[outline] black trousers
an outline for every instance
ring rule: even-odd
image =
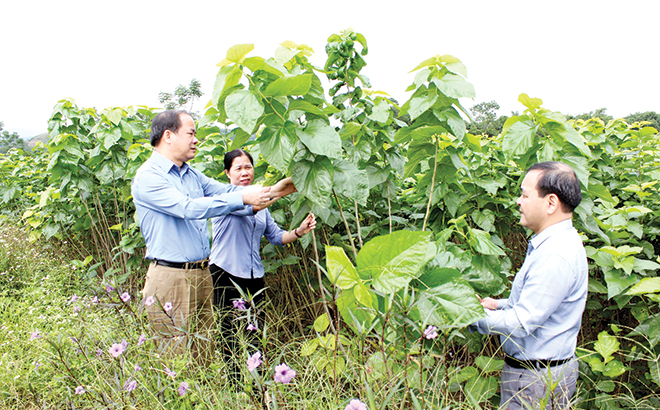
[[[234,276],[212,263],[209,267],[213,280],[213,304],[220,311],[221,319],[221,332],[219,344],[222,350],[224,360],[229,370],[230,380],[240,380],[240,369],[245,366],[248,356],[262,349],[256,344],[257,336],[261,333],[264,320],[264,312],[262,308],[262,303],[264,299],[264,292],[254,295],[264,288],[264,277],[247,279]],[[247,295],[251,297],[251,301],[245,300],[245,310],[239,310],[233,306],[233,301],[242,297],[237,286]],[[245,351],[239,343],[240,337],[239,335],[243,336],[243,340],[247,342]],[[248,330],[249,325],[255,326],[257,330]]]

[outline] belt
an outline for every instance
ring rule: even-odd
[[[516,359],[510,356],[505,356],[504,361],[510,366],[514,368],[521,369],[535,369],[553,367],[561,365],[566,363],[573,359],[572,357],[567,359],[557,360],[522,360]]]
[[[206,269],[209,265],[208,259],[200,261],[194,262],[173,262],[162,260],[153,259],[154,264],[172,268],[181,269],[187,269],[191,270],[202,269]]]

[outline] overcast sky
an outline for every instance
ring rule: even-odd
[[[272,57],[280,42],[287,40],[312,46],[315,52],[309,61],[321,67],[327,58],[324,49],[328,36],[350,27],[366,36],[369,45],[368,66],[361,72],[370,78],[373,88],[387,92],[403,104],[410,96],[405,91],[415,75],[409,73],[418,63],[437,54],[451,54],[463,61],[476,91],[476,99],[462,102],[468,108],[479,102],[495,100],[501,105],[500,116],[524,109],[516,100],[520,92],[542,99],[546,108],[572,115],[605,107],[612,116],[625,116],[633,112],[660,111],[660,32],[658,28],[660,0],[628,1],[463,1],[388,1],[335,0],[322,2],[281,0],[223,1],[143,1],[139,0],[91,1],[3,1],[0,7],[0,119],[8,130],[27,138],[46,131],[48,119],[57,100],[72,96],[81,108],[139,105],[158,106],[158,92],[168,91],[195,78],[201,82],[205,93],[197,108],[209,101],[218,63],[233,44],[255,43],[251,56]]]

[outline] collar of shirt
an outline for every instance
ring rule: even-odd
[[[572,219],[569,218],[554,224],[548,227],[538,234],[533,235],[529,242],[528,247],[529,247],[528,254],[534,250],[539,248],[543,242],[553,235],[559,232],[573,228]]]
[[[172,169],[174,167],[179,175],[182,176],[187,173],[190,168],[188,164],[184,162],[180,168],[173,162],[158,152],[159,151],[154,150],[152,154],[151,159],[154,165],[162,169],[165,173],[169,173]]]

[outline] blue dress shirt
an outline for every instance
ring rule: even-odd
[[[218,266],[234,276],[242,278],[259,278],[264,276],[264,270],[260,254],[260,245],[261,237],[265,236],[273,245],[283,246],[282,239],[283,235],[286,231],[280,228],[272,217],[268,209],[264,209],[252,215],[242,216],[241,214],[233,213],[213,218],[213,245],[211,250],[210,263]]]
[[[487,310],[488,316],[475,323],[478,331],[483,334],[499,334],[504,352],[519,360],[558,360],[570,358],[574,355],[583,312],[585,307],[588,287],[588,267],[586,255],[582,242],[570,219],[549,226],[530,240],[527,255],[520,271],[516,274],[509,299],[498,299],[498,310],[493,311]]]
[[[166,260],[173,262],[190,262],[202,260],[209,256],[210,250],[207,223],[208,218],[239,210],[245,213],[252,213],[252,206],[244,206],[239,186],[219,183],[184,163],[180,168],[155,150],[152,155],[138,170],[132,184],[132,194],[140,227],[146,242],[146,258]]]

